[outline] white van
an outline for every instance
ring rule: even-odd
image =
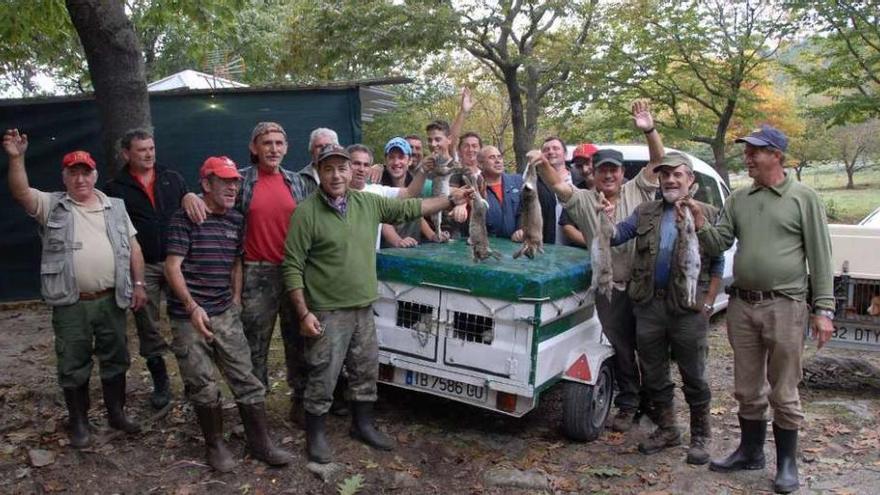
[[[699,189],[696,195],[696,199],[712,205],[721,209],[730,194],[730,190],[721,177],[711,166],[702,160],[690,154],[671,148],[664,148],[667,153],[673,151],[683,153],[691,159],[694,165],[696,179]],[[624,158],[625,175],[628,179],[633,177],[648,163],[649,153],[646,145],[594,144],[599,149],[613,149],[622,153]],[[733,262],[736,245],[735,245],[725,253],[725,263],[723,279],[723,288],[727,287],[733,282]],[[713,314],[726,309],[729,296],[721,289],[714,304]],[[575,146],[568,146],[567,156],[570,160]],[[579,181],[579,177],[575,177],[575,184]]]

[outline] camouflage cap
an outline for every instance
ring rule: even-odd
[[[655,172],[664,167],[669,167],[674,168],[683,165],[687,167],[692,173],[694,169],[693,163],[690,157],[684,153],[676,151],[672,151],[666,153],[661,162],[654,167],[653,171]]]

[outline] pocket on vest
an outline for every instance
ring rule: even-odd
[[[43,297],[47,300],[57,300],[65,297],[69,295],[73,292],[73,277],[66,276],[64,262],[60,261],[46,262],[41,264],[41,287]]]

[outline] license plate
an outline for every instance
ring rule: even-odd
[[[407,370],[405,376],[405,384],[437,392],[446,395],[457,397],[469,401],[484,402],[487,400],[488,392],[484,386],[479,386],[434,376],[432,375]]]
[[[876,324],[872,322],[848,321],[835,320],[834,325],[834,330],[830,344],[840,347],[846,347],[878,351],[880,351],[880,324]]]

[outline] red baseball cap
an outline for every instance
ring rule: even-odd
[[[96,163],[89,153],[85,151],[78,150],[76,151],[70,152],[65,155],[62,160],[62,167],[70,167],[79,164],[83,164],[89,166],[92,170],[96,169]]]
[[[592,144],[588,143],[582,143],[577,146],[573,152],[572,159],[579,158],[579,157],[586,158],[591,158],[598,150],[598,148]]]
[[[200,178],[206,178],[212,174],[223,179],[242,179],[237,169],[237,165],[229,158],[225,156],[213,156],[206,159],[200,170]]]

